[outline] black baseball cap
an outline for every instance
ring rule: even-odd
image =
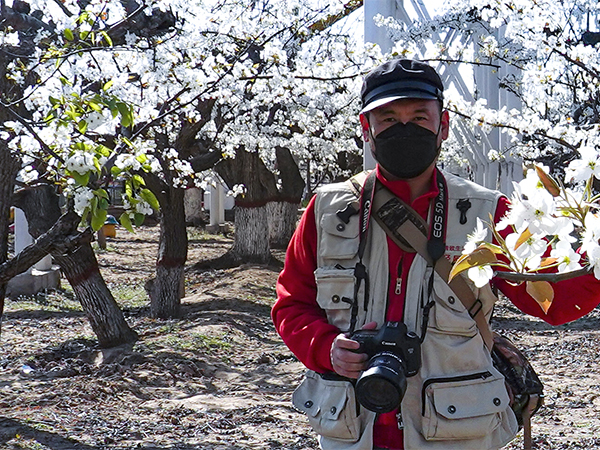
[[[394,59],[375,68],[365,76],[361,90],[362,108],[361,113],[367,112],[392,101],[404,98],[411,98],[430,99],[443,101],[443,84],[439,75],[431,66],[423,62],[409,59]]]

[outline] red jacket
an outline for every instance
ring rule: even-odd
[[[316,303],[316,285],[314,274],[316,268],[317,236],[313,197],[307,208],[288,247],[284,268],[279,277],[277,285],[277,301],[272,310],[272,318],[277,330],[288,347],[306,367],[320,373],[331,372],[330,351],[333,341],[341,331],[328,323],[325,313]],[[593,310],[600,302],[600,283],[592,274],[577,278],[554,283],[555,299],[546,315],[535,300],[527,294],[525,284],[514,285],[495,277],[491,283],[508,297],[521,311],[541,318],[554,326],[578,319]],[[380,415],[374,434],[375,446],[386,448],[401,448],[402,436],[398,429],[394,413]],[[390,272],[395,279],[398,274],[407,273],[415,254],[404,252],[388,238]],[[401,321],[405,294],[405,282],[397,294],[395,284],[390,282],[387,321]],[[430,201],[436,197],[438,191],[433,178],[429,191],[412,202],[411,207],[425,219],[428,212]],[[403,181],[387,181],[378,171],[378,179],[397,196],[410,204],[410,192],[408,184]],[[509,205],[506,197],[501,197],[495,215],[496,224],[505,214]]]

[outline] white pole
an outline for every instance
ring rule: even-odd
[[[224,190],[222,184],[217,179],[216,186],[210,186],[210,226],[217,226],[224,223]]]
[[[33,243],[33,239],[28,230],[28,224],[24,212],[17,208],[15,208],[14,223],[14,233],[15,237],[14,246],[14,251],[15,255],[21,252],[26,247]],[[32,267],[41,271],[46,271],[51,269],[52,265],[52,259],[50,255],[46,255]],[[31,273],[31,267],[27,272],[27,273]]]

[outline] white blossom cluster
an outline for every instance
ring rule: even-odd
[[[527,160],[559,161],[544,170],[556,174],[559,179],[549,191],[535,171],[528,171],[523,181],[515,184],[511,210],[495,230],[509,232],[501,246],[483,249],[507,257],[502,270],[532,274],[551,267],[563,274],[589,266],[600,279],[600,256],[598,220],[598,198],[592,188],[592,180],[600,175],[600,97],[600,60],[598,19],[599,3],[587,0],[569,0],[558,2],[547,0],[470,0],[445,2],[443,11],[431,20],[408,25],[381,18],[381,24],[388,26],[396,41],[394,54],[414,56],[435,61],[464,61],[476,70],[482,67],[497,75],[500,87],[519,97],[521,109],[510,109],[502,104],[496,109],[475,92],[474,99],[463,97],[453,90],[447,90],[447,108],[465,121],[476,136],[485,135],[498,128],[507,138],[507,148],[490,150],[486,158],[497,162],[514,155]],[[494,275],[491,255],[482,263],[473,265],[468,271],[469,277],[480,287]],[[488,236],[487,227],[480,221],[465,249],[465,255],[472,254]],[[460,155],[461,140],[448,143],[450,151],[445,160],[459,165],[464,164],[465,158]],[[462,39],[449,39],[460,34]]]
[[[316,33],[310,28],[320,20],[340,11],[346,3],[340,0],[324,3],[311,0],[269,1],[163,0],[149,2],[143,13],[172,12],[176,20],[173,27],[153,37],[139,36],[127,31],[123,42],[111,47],[100,32],[128,19],[121,2],[94,0],[82,11],[75,1],[62,2],[64,8],[60,8],[51,0],[30,1],[32,8],[43,12],[43,22],[55,24],[67,47],[78,38],[87,39],[94,47],[85,51],[61,50],[59,43],[48,51],[38,50],[27,65],[11,64],[7,75],[18,83],[24,83],[28,70],[34,70],[40,83],[26,87],[22,103],[31,113],[29,129],[9,122],[2,125],[11,139],[11,146],[24,153],[48,160],[38,142],[43,141],[54,153],[54,165],[48,165],[58,179],[79,174],[78,183],[90,172],[100,174],[118,170],[122,176],[144,170],[162,174],[162,179],[178,186],[200,184],[209,173],[195,174],[183,149],[176,146],[183,125],[204,123],[197,136],[227,157],[233,157],[237,148],[258,152],[269,168],[276,172],[274,151],[279,146],[289,148],[301,166],[311,160],[313,169],[334,174],[338,152],[356,152],[358,97],[364,58],[360,45],[344,34],[328,30]],[[76,195],[78,207],[91,196],[83,188],[66,190]],[[98,103],[88,89],[95,84],[103,87],[104,100]],[[15,33],[0,33],[0,45],[14,45]],[[132,139],[120,129],[124,126],[136,132],[134,125],[147,127]],[[62,113],[68,120],[43,121],[53,111]],[[98,146],[105,136],[117,146]],[[82,106],[82,111],[65,106],[74,103]],[[38,39],[49,39],[49,33],[41,32]],[[31,168],[20,175],[31,178]],[[213,108],[202,108],[213,100]],[[79,20],[84,11],[88,20]],[[118,113],[114,102],[120,102]]]

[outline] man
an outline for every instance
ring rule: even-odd
[[[394,449],[498,449],[511,440],[518,430],[501,374],[494,369],[480,330],[453,291],[433,270],[427,259],[387,235],[376,220],[373,200],[379,185],[410,206],[423,219],[442,232],[429,234],[429,242],[451,260],[459,255],[478,218],[499,220],[507,211],[508,201],[501,194],[437,170],[436,163],[442,143],[449,135],[449,115],[443,108],[443,83],[433,68],[419,61],[396,59],[379,66],[365,77],[361,94],[363,105],[360,117],[364,138],[370,145],[378,165],[372,174],[322,188],[309,204],[290,243],[277,286],[278,299],[271,312],[276,328],[292,352],[310,369],[304,382],[294,394],[294,405],[306,413],[323,449],[347,450]],[[555,300],[546,315],[525,291],[525,286],[515,286],[494,278],[493,287],[501,290],[522,310],[557,325],[587,315],[600,301],[599,283],[591,276],[554,284]],[[367,367],[368,355],[352,333],[358,330],[388,330],[386,323],[402,335],[404,352],[393,372],[384,367],[395,360],[391,355],[375,371],[401,374],[390,382],[373,377],[376,382],[355,391],[356,380]],[[480,289],[472,288],[488,321],[496,298],[490,284]],[[366,409],[363,400],[373,403]],[[418,366],[414,374],[409,366]],[[570,301],[576,295],[579,302]]]

